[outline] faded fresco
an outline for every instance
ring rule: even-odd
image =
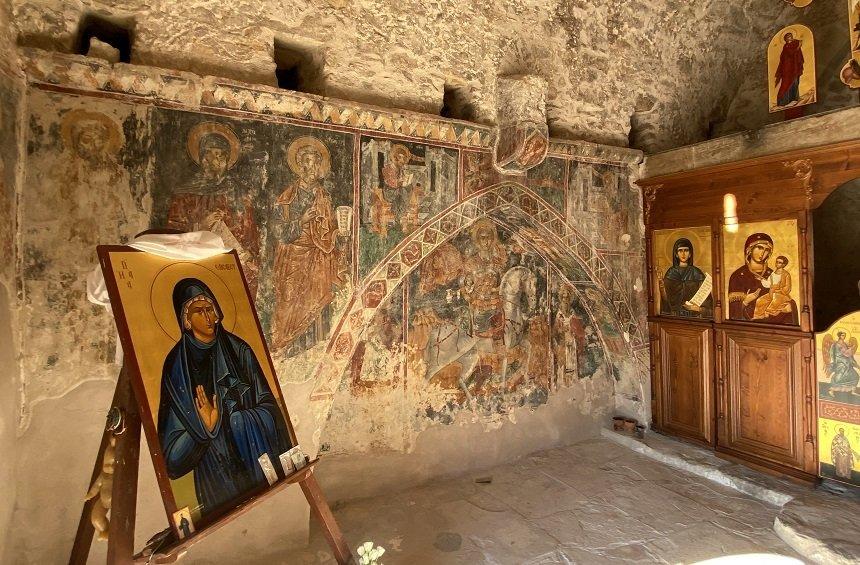
[[[630,328],[622,328],[591,268],[545,230],[550,222],[575,224],[586,235],[576,251],[586,258],[600,255],[633,304],[641,303],[644,272],[640,205],[624,167],[581,163],[555,156],[518,178],[494,170],[489,151],[463,150],[461,176],[459,149],[408,139],[385,138],[318,126],[200,112],[36,92],[31,122],[32,160],[24,193],[28,222],[24,234],[25,290],[31,306],[25,321],[26,337],[37,346],[27,357],[32,401],[55,396],[87,378],[112,378],[115,374],[112,320],[87,302],[81,282],[95,262],[94,244],[123,242],[147,227],[214,231],[239,253],[280,382],[285,386],[312,387],[342,325],[362,326],[333,396],[320,446],[323,451],[409,450],[426,427],[477,419],[494,425],[576,393],[583,414],[603,414],[615,386],[625,378],[638,382],[641,366],[630,354]],[[390,284],[366,281],[362,296],[381,288],[380,307],[368,318],[341,319],[356,290],[356,277],[367,276],[399,245],[457,204],[460,180],[467,195],[507,180],[526,187],[559,214],[537,217],[496,207],[483,217],[463,202],[461,227],[435,226],[432,240],[410,243],[416,258],[382,274]],[[77,194],[105,205],[112,222],[97,222],[90,207],[70,201]],[[69,335],[43,331],[59,319],[71,328]],[[82,375],[72,364],[101,367]],[[56,201],[70,212],[62,217],[55,215]],[[578,171],[575,190],[568,181],[572,171]],[[633,390],[629,398],[638,403],[644,396]],[[73,250],[56,244],[73,241]]]
[[[115,378],[120,368],[111,364],[115,353],[115,331],[112,319],[102,308],[93,306],[86,300],[84,280],[97,262],[94,245],[124,242],[148,227],[151,202],[149,173],[152,165],[148,123],[150,107],[105,100],[96,104],[85,98],[32,91],[29,100],[29,154],[20,206],[26,222],[22,222],[22,343],[28,343],[21,372],[30,375],[24,384],[23,399],[24,404],[58,396],[85,380]]]
[[[458,152],[454,150],[380,138],[363,137],[361,145],[361,180],[360,249],[359,272],[361,276],[367,273],[407,235],[457,200],[458,168]]]
[[[569,200],[568,205],[568,221],[582,232],[595,238],[593,243],[599,248],[622,249],[640,246],[644,232],[639,211],[641,195],[630,186],[626,169],[612,165],[571,162],[568,183]]]
[[[503,174],[494,167],[492,154],[473,151],[463,151],[463,158],[464,177],[463,186],[464,195],[472,194],[483,188],[505,181],[513,181],[527,187],[536,193],[555,209],[560,214],[565,214],[567,171],[568,161],[553,157],[548,157],[540,164],[530,169],[523,175]]]
[[[517,237],[484,217],[430,255],[410,278],[409,295],[408,343],[409,347],[408,379],[422,382],[439,392],[440,401],[426,409],[429,416],[445,421],[453,410],[463,406],[490,411],[504,410],[513,397],[532,404],[545,403],[548,390],[548,323],[546,262]]]
[[[323,351],[332,328],[352,288],[352,271],[353,135],[251,120],[238,120],[167,110],[156,113],[154,137],[164,140],[156,148],[155,210],[153,224],[184,230],[207,229],[217,233],[240,254],[274,358],[281,365],[283,378],[299,381],[308,379]]]
[[[552,386],[554,390],[572,385],[576,379],[582,379],[592,377],[604,368],[606,357],[599,328],[586,309],[580,294],[574,287],[562,281],[560,277],[554,275],[552,279],[551,312],[551,344],[553,365],[552,378]]]
[[[687,228],[671,230],[655,230],[652,235],[653,285],[654,291],[655,313],[659,315],[712,319],[713,315],[713,291],[711,228],[707,226],[696,228]]]
[[[10,280],[14,266],[13,257],[14,234],[17,230],[15,208],[15,171],[19,157],[19,150],[17,144],[17,140],[20,134],[16,113],[20,107],[21,99],[21,92],[7,76],[0,73],[0,256],[7,258],[0,267],[0,281]]]
[[[786,325],[799,325],[798,313],[802,307],[799,268],[800,259],[796,219],[742,224],[736,233],[724,232],[723,253],[723,266],[729,276],[725,277],[725,302],[728,306],[727,319]]]

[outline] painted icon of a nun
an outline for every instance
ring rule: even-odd
[[[686,317],[701,317],[708,318],[712,317],[713,303],[711,294],[698,306],[690,302],[706,279],[706,275],[699,268],[694,265],[694,250],[691,241],[686,238],[680,238],[673,244],[673,264],[666,272],[660,283],[661,300],[660,305],[661,314]]]
[[[184,278],[173,289],[173,306],[181,331],[179,340],[167,355],[163,367],[158,425],[158,433],[169,477],[174,480],[193,471],[196,495],[204,514],[239,498],[248,491],[268,484],[257,458],[266,453],[280,476],[284,477],[278,456],[292,447],[283,415],[251,347],[243,340],[222,327],[223,313],[214,295],[204,282],[194,278]]]

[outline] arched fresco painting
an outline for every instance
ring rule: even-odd
[[[348,410],[354,424],[373,431],[373,443],[398,450],[407,449],[415,430],[455,421],[463,415],[495,423],[521,409],[539,410],[577,383],[593,383],[608,404],[619,389],[639,408],[647,400],[640,386],[647,368],[647,341],[636,280],[644,275],[639,193],[630,187],[628,163],[613,153],[606,160],[577,158],[575,146],[552,146],[546,162],[520,177],[502,176],[491,167],[492,132],[423,116],[390,121],[383,114],[309,105],[301,116],[283,117],[285,93],[266,93],[240,118],[232,115],[224,85],[217,85],[204,111],[140,103],[133,97],[92,101],[92,111],[121,117],[126,145],[115,165],[134,187],[120,204],[139,208],[152,226],[216,230],[243,254],[281,385],[297,398],[298,427],[319,433],[322,423]],[[44,280],[44,273],[73,268],[49,253],[57,241],[71,239],[73,226],[63,224],[27,233],[23,243],[25,270],[22,284],[28,296],[66,305],[93,328],[109,323],[102,313],[80,303],[74,289]],[[61,130],[66,115],[80,105],[76,96],[34,93],[31,169],[26,182],[48,192],[61,190],[61,180],[47,182],[36,171],[53,171],[64,158]],[[22,359],[29,376],[22,414],[42,398],[53,397],[80,383],[79,372],[58,372],[52,357],[62,357],[60,341],[54,353],[49,346]],[[111,335],[89,347],[94,358],[112,358]],[[26,337],[44,334],[33,317],[23,319]],[[88,374],[110,379],[114,369],[104,362]],[[145,226],[119,222],[118,231],[126,238]],[[117,243],[110,237],[99,234],[97,243]],[[306,448],[312,454],[320,434]],[[94,200],[110,190],[100,186]]]

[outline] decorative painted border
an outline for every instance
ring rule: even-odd
[[[495,136],[493,128],[412,112],[394,112],[381,108],[260,85],[252,85],[215,77],[201,77],[191,73],[118,63],[113,64],[97,59],[27,48],[22,50],[23,67],[30,83],[52,85],[84,90],[127,95],[199,108],[225,109],[292,118],[325,124],[339,125],[368,131],[403,135],[425,140],[459,144],[467,147],[490,148]]]
[[[31,84],[72,90],[129,96],[166,104],[187,106],[191,108],[227,110],[274,116],[358,129],[363,131],[412,137],[416,139],[452,144],[475,149],[492,149],[496,135],[496,128],[409,111],[398,112],[383,108],[259,85],[253,85],[211,76],[202,77],[193,73],[120,63],[112,64],[99,59],[29,48],[20,48],[23,71]],[[587,142],[550,139],[549,155],[591,163],[634,166],[642,162],[645,155],[639,150]]]

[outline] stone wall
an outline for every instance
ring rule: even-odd
[[[727,110],[747,76],[764,77],[758,70],[771,35],[802,12],[784,2],[752,0],[695,2],[635,0],[498,0],[482,2],[347,0],[180,1],[112,0],[12,0],[21,44],[74,53],[81,19],[94,13],[128,27],[132,36],[131,62],[264,84],[275,85],[275,42],[304,54],[315,66],[304,87],[311,92],[357,101],[438,114],[446,88],[460,94],[470,117],[487,124],[495,124],[497,77],[527,73],[541,76],[548,81],[547,108],[550,131],[554,136],[626,146],[630,133],[637,147],[652,152],[707,139],[713,122],[727,119]],[[812,5],[840,3],[833,0],[819,0]]]
[[[16,287],[14,274],[17,257],[16,237],[17,229],[17,193],[22,151],[20,130],[23,107],[23,81],[14,44],[14,32],[12,28],[8,6],[3,4],[0,8],[0,48],[6,55],[0,62],[0,259],[0,356],[0,365],[3,369],[0,379],[0,450],[8,455],[0,459],[0,497],[4,502],[0,507],[0,560],[4,562],[12,517],[13,505],[16,495],[15,455],[18,369],[16,349],[17,342],[13,330],[16,321]]]
[[[811,29],[815,39],[817,102],[804,107],[806,116],[860,105],[860,93],[845,86],[839,79],[839,72],[849,57],[850,51],[846,2],[829,0],[819,0],[802,9],[791,8],[770,30],[771,36],[775,34],[784,26],[796,23],[805,25]],[[713,129],[713,136],[719,136],[747,130],[756,130],[765,125],[781,122],[784,118],[784,112],[769,113],[767,109],[767,70],[766,47],[769,39],[762,43],[757,52],[760,56],[751,66],[749,74],[737,87],[736,93],[728,99],[723,114],[716,117]]]
[[[126,240],[149,226],[219,230],[241,253],[299,441],[309,454],[327,453],[318,473],[332,500],[366,495],[448,474],[488,466],[536,450],[593,436],[616,410],[648,421],[647,341],[645,325],[643,229],[639,194],[631,185],[641,159],[639,152],[587,143],[551,142],[547,160],[523,176],[502,175],[492,165],[493,130],[482,126],[290,93],[273,88],[30,50],[25,54],[28,152],[21,198],[18,338],[20,342],[18,471],[23,477],[16,500],[16,521],[40,519],[39,536],[23,530],[13,532],[13,556],[28,562],[57,562],[67,552],[104,414],[117,372],[113,319],[85,300],[83,280],[95,262],[94,245]],[[236,557],[265,546],[274,553],[302,540],[308,529],[308,512],[297,489],[290,489],[194,554]],[[164,525],[153,474],[144,460],[137,543]],[[329,232],[309,231],[302,222],[311,204],[331,225],[351,214],[352,227]],[[309,166],[297,157],[308,150],[320,157]]]

